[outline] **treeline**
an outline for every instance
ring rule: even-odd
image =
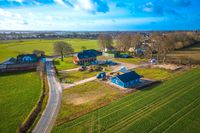
[[[111,35],[107,34],[103,34],[99,35],[98,39],[98,43],[100,47],[102,50],[107,49],[113,49],[113,47],[116,51],[123,52],[127,52],[131,53],[136,56],[143,56],[148,58],[152,58],[156,56],[157,59],[162,61],[165,62],[166,56],[169,52],[187,47],[191,45],[200,41],[200,38],[199,33],[195,32],[171,32],[167,33],[156,32],[152,33],[148,36],[141,35],[140,33],[123,33],[113,38]],[[139,52],[140,50],[140,54],[138,54]]]

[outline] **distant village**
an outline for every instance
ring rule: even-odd
[[[44,39],[69,38],[74,38],[91,39],[97,39],[100,34],[109,34],[113,37],[115,37],[120,34],[123,33],[139,33],[144,36],[151,36],[149,35],[155,32],[165,33],[169,33],[173,31],[145,31],[141,32],[137,31],[106,31],[108,32],[100,31],[81,31],[77,32],[61,31],[0,31],[0,40],[8,40],[25,39],[39,39],[37,38]],[[198,31],[191,31],[194,32],[200,32]],[[184,32],[183,30],[182,32]]]

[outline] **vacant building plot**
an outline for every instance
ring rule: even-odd
[[[39,75],[35,72],[22,72],[18,73],[0,74],[0,124],[0,132],[5,133],[16,132],[21,124],[23,123],[37,103],[42,92],[42,87]]]
[[[72,133],[83,132],[105,132],[112,133],[119,132],[123,133],[136,132],[140,133],[143,132],[193,132],[200,132],[200,113],[199,115],[200,107],[200,69],[193,69],[192,71],[186,72],[171,79],[156,87],[140,91],[133,93],[121,99],[114,102],[107,106],[85,115],[79,118],[74,120],[54,127],[53,132],[68,132]]]
[[[61,110],[57,118],[56,124],[59,124],[73,119],[87,113],[106,105],[112,101],[122,96],[120,93],[121,91],[114,87],[108,85],[99,81],[94,81],[79,85],[78,85],[74,87],[64,90],[63,93],[62,103]]]

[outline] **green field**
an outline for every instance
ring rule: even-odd
[[[2,41],[0,43],[0,61],[2,61],[10,57],[14,57],[19,54],[26,53],[30,53],[34,50],[41,50],[45,51],[47,55],[52,55],[53,53],[53,43],[57,41],[65,41],[71,44],[75,51],[80,51],[82,46],[84,46],[88,49],[96,49],[98,48],[96,40],[76,39],[57,39],[52,40],[44,39],[35,39],[33,40],[20,40]]]
[[[73,133],[82,132],[86,133],[91,132],[103,132],[112,133],[119,132],[123,133],[136,132],[140,133],[143,132],[166,132],[175,133],[179,132],[184,133],[200,132],[200,92],[200,81],[199,83],[200,75],[200,69],[194,69],[188,72],[185,72],[171,79],[156,87],[154,87],[144,90],[138,91],[127,96],[121,99],[114,102],[107,106],[74,120],[58,126],[54,126],[53,132],[68,132]]]
[[[15,132],[28,116],[31,111],[38,101],[40,96],[42,92],[42,87],[41,82],[39,76],[36,72],[26,72],[28,73],[22,72],[17,72],[19,73],[1,74],[0,75],[0,124],[0,132],[5,133]]]

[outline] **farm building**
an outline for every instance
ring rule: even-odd
[[[76,65],[77,64],[82,65],[86,63],[91,63],[95,61],[96,61],[96,57],[102,54],[101,53],[101,52],[94,50],[85,50],[81,52],[80,52],[75,55],[74,54],[73,61]]]
[[[17,58],[17,63],[32,63],[40,61],[39,60],[39,59],[36,54],[21,54],[23,55],[18,55]]]
[[[1,63],[2,64],[7,65],[11,64],[15,64],[16,62],[16,58],[12,58],[14,57],[10,58]]]
[[[141,76],[136,73],[137,72],[132,71],[119,75],[116,76],[111,78],[111,82],[117,85],[125,88],[129,88],[132,87],[140,82],[140,80]]]

